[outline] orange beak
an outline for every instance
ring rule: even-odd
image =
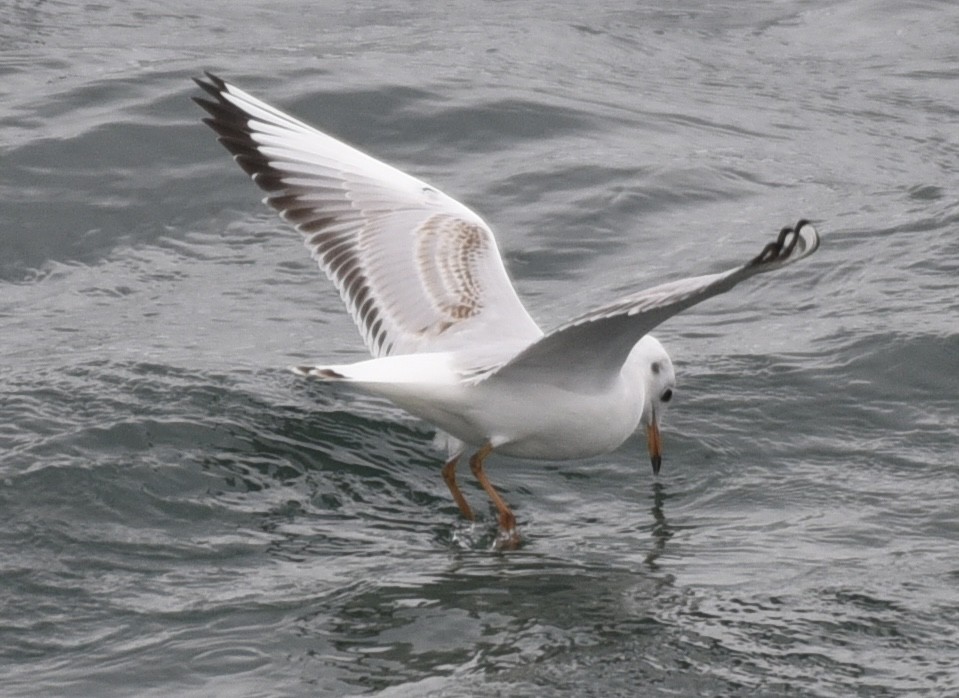
[[[647,426],[647,439],[649,452],[654,476],[659,474],[662,461],[661,438],[658,424],[652,423]]]

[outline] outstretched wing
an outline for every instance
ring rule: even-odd
[[[264,200],[303,235],[306,247],[337,288],[373,356],[445,351],[466,352],[473,347],[491,347],[504,358],[543,335],[520,301],[505,271],[492,231],[476,213],[431,186],[361,152],[268,105],[208,72],[206,80],[195,81],[212,98],[194,98],[212,117],[204,119],[237,162],[268,195]]]
[[[689,307],[729,290],[742,281],[754,275],[775,270],[809,256],[818,248],[820,239],[810,221],[800,220],[795,227],[783,228],[775,241],[766,245],[760,254],[744,265],[722,273],[688,278],[654,287],[592,311],[572,320],[531,345],[500,367],[484,375],[476,375],[477,380],[496,378],[550,376],[551,383],[572,388],[603,385],[618,374],[632,349],[640,339],[663,321]]]

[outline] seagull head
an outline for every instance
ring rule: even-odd
[[[631,354],[631,359],[639,364],[644,383],[644,401],[641,422],[646,432],[649,452],[654,475],[658,475],[662,460],[660,429],[660,422],[673,396],[675,385],[675,374],[672,362],[668,354],[660,342],[650,335],[646,335],[636,345]]]

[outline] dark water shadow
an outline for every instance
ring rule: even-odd
[[[487,675],[521,671],[524,666],[542,664],[577,647],[611,646],[627,640],[655,645],[662,627],[655,617],[657,599],[670,593],[668,579],[606,562],[589,563],[524,552],[503,555],[466,551],[449,560],[417,557],[424,572],[419,577],[398,575],[369,582],[331,608],[324,605],[301,615],[295,623],[303,645],[324,658],[314,667],[317,672],[335,669],[338,679],[359,687],[380,690],[433,677],[445,667],[467,667],[470,674]]]
[[[650,512],[655,522],[651,535],[654,542],[653,547],[646,556],[645,561],[646,565],[653,571],[660,570],[660,565],[656,562],[665,552],[668,541],[673,537],[674,533],[665,514],[664,507],[667,497],[666,486],[658,481],[654,481],[651,486],[652,492],[651,498],[653,503]]]

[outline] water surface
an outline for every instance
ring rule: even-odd
[[[0,8],[0,682],[4,695],[757,696],[947,696],[959,692],[959,462],[959,235],[958,11],[949,3],[876,3],[863,0],[590,5],[454,2],[440,14],[418,3],[326,3],[305,13],[300,2],[205,4],[171,0],[98,5],[17,1]],[[430,428],[377,399],[296,379],[284,367],[306,360],[360,360],[363,346],[333,290],[199,120],[191,78],[206,68],[440,187],[482,213],[493,227],[520,294],[545,328],[631,289],[740,264],[782,226],[813,217],[825,237],[816,257],[783,273],[760,278],[669,321],[656,332],[675,358],[680,384],[665,426],[664,474],[654,482],[639,435],[614,454],[581,462],[534,463],[492,458],[490,475],[516,510],[526,541],[518,552],[494,552],[495,517],[486,511],[474,527],[460,520],[440,476]]]

